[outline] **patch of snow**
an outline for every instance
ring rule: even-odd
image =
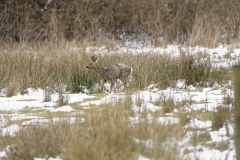
[[[7,136],[7,135],[11,136],[15,136],[16,135],[14,134],[20,130],[20,126],[16,124],[15,124],[8,126],[4,128],[2,128],[2,136]]]
[[[43,119],[33,119],[26,121],[22,122],[22,125],[26,125],[37,124],[45,125],[51,122],[51,120],[50,119],[46,119],[42,118]]]
[[[93,105],[97,105],[106,104],[118,101],[119,100],[124,98],[125,96],[126,95],[117,94],[113,94],[111,93],[99,100],[89,101],[81,103],[80,105],[88,108],[89,106]]]
[[[34,158],[34,160],[47,160],[45,159],[50,160],[61,160],[63,159],[58,156],[56,158],[48,157],[46,154],[46,158]]]
[[[67,105],[65,106],[64,106],[56,108],[51,108],[50,110],[50,108],[48,109],[52,112],[60,112],[58,111],[63,112],[68,112],[75,111],[71,106]]]
[[[4,151],[0,151],[0,158],[3,157],[7,156],[6,152]]]
[[[179,123],[180,119],[179,118],[169,117],[158,117],[157,120],[158,123],[162,125],[172,124],[176,124]]]
[[[208,121],[201,121],[195,118],[193,119],[191,119],[189,123],[184,127],[187,128],[208,128],[212,126],[212,121],[206,120]]]
[[[150,159],[141,155],[139,155],[137,160],[150,160]]]
[[[87,98],[95,98],[95,96],[88,95],[81,93],[77,94],[71,94],[67,95],[69,96],[69,101],[67,102],[72,103],[82,101]]]
[[[140,112],[143,112],[145,110],[152,111],[150,112],[155,112],[161,109],[161,107],[160,107],[148,102],[144,102],[140,108]]]
[[[152,102],[157,101],[160,97],[161,95],[159,93],[155,93],[148,91],[140,91],[137,93],[132,95],[132,98],[135,103],[137,100],[141,100],[147,102]]]
[[[222,152],[218,150],[214,149],[211,149],[211,150],[207,148],[200,146],[199,146],[192,150],[194,151],[186,155],[191,159],[208,160],[235,160],[236,158],[235,150],[226,150]]]
[[[39,119],[43,118],[39,116],[34,116],[23,114],[13,114],[12,116],[11,114],[11,119],[10,120],[14,121],[28,119]]]
[[[185,86],[185,80],[178,80],[176,83],[175,87],[178,89],[182,89],[185,88],[186,84]]]
[[[0,100],[0,110],[5,111],[17,111],[22,109],[26,107],[43,108],[53,107],[57,104],[55,103],[58,99],[58,94],[52,94],[51,97],[51,102],[43,102],[44,96],[44,91],[40,89],[33,89],[29,88],[28,90],[27,88],[27,94],[21,95],[19,94],[15,96],[9,97],[1,97]],[[80,93],[78,94],[65,94],[63,96],[68,99],[68,103],[72,103],[80,101],[82,101],[86,98],[94,98],[95,96],[88,95]]]

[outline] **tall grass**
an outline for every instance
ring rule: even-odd
[[[29,48],[29,50],[25,48],[23,50],[20,48],[17,49],[13,47],[8,50],[1,50],[0,60],[4,63],[1,63],[1,69],[0,74],[2,78],[0,83],[2,88],[7,88],[7,92],[12,93],[17,93],[21,92],[27,88],[30,87],[36,88],[37,87],[43,88],[50,87],[56,90],[63,84],[67,84],[68,88],[73,92],[77,92],[81,91],[80,85],[91,86],[96,83],[98,78],[96,74],[92,74],[85,69],[87,56],[84,52],[73,51],[61,48],[48,49],[45,51],[41,48],[36,50]]]
[[[11,96],[17,93],[23,93],[25,89],[30,87],[37,88],[41,88],[45,89],[49,87],[58,92],[65,84],[67,91],[76,93],[80,92],[84,86],[91,90],[95,84],[99,82],[99,77],[96,72],[86,69],[86,65],[90,62],[90,54],[85,52],[85,48],[74,49],[58,45],[49,47],[47,46],[41,48],[35,47],[30,47],[19,45],[13,45],[15,46],[1,48],[0,53],[1,66],[0,74],[1,78],[0,83],[0,88],[6,88],[6,96]],[[174,57],[167,54],[160,54],[149,52],[150,53],[135,54],[127,53],[117,54],[119,53],[103,54],[99,59],[99,65],[106,66],[121,62],[127,64],[133,68],[131,87],[137,89],[142,89],[151,84],[158,84],[158,88],[175,87],[175,86],[177,80],[182,79],[186,81],[186,85],[192,84],[202,86],[211,86],[216,82],[223,83],[230,78],[229,68],[219,68],[212,66],[211,61],[203,61],[199,58],[191,55],[187,52],[182,52],[180,56]]]
[[[228,126],[229,120],[232,116],[233,110],[231,107],[227,106],[217,106],[217,110],[216,108],[217,111],[213,114],[213,118],[212,129],[216,130],[221,128],[226,126],[224,126],[224,125]]]

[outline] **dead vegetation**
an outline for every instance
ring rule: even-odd
[[[157,46],[175,42],[183,44],[197,45],[201,45],[213,47],[221,43],[232,43],[239,40],[239,22],[240,2],[237,0],[225,1],[227,0],[174,0],[170,1],[160,0],[133,0],[129,1],[125,0],[111,1],[106,0],[102,1],[90,1],[76,0],[72,1],[64,0],[53,0],[49,1],[45,0],[38,1],[34,0],[5,0],[0,3],[0,40],[7,42],[50,42],[54,43],[60,40],[75,41],[82,41],[87,38],[90,41],[99,42],[105,39],[125,41],[130,35],[132,40],[141,39],[141,41],[151,40],[152,44]]]
[[[120,159],[137,159],[139,155],[141,155],[155,159],[178,159],[178,155],[177,146],[174,147],[167,143],[163,145],[169,138],[182,138],[184,130],[179,123],[169,125],[165,124],[159,124],[157,121],[158,116],[152,113],[153,120],[149,121],[146,117],[146,112],[140,112],[135,116],[140,118],[136,121],[130,121],[132,100],[128,97],[109,104],[104,104],[93,108],[89,108],[88,114],[77,114],[70,119],[75,118],[74,122],[68,118],[60,117],[58,121],[52,121],[48,123],[40,123],[25,125],[17,132],[15,136],[6,135],[0,138],[0,149],[6,151],[8,157],[4,157],[3,159],[32,159],[35,157],[53,157],[60,156],[64,159],[74,160],[77,159],[87,159],[92,160],[97,159],[101,160]],[[170,154],[168,148],[171,148],[171,151],[177,154]],[[82,121],[79,119],[85,119]]]
[[[108,43],[110,47],[115,46],[116,42],[128,40],[129,36],[133,40],[151,41],[154,46],[162,46],[173,42],[190,45],[200,45],[214,47],[221,43],[232,43],[239,41],[240,7],[238,0],[200,0],[192,1],[180,0],[166,1],[144,0],[90,1],[76,0],[72,1],[64,0],[53,0],[48,5],[46,0],[37,1],[33,0],[5,0],[0,3],[0,38],[1,42],[0,51],[0,90],[4,92],[6,96],[10,97],[18,93],[23,94],[28,87],[45,89],[45,101],[50,101],[50,92],[58,92],[60,97],[56,107],[68,104],[68,99],[62,94],[71,93],[80,93],[85,87],[92,93],[97,91],[93,86],[100,81],[97,74],[86,70],[87,60],[91,56],[86,48],[91,45],[100,46],[104,43]],[[88,114],[78,115],[75,122],[71,123],[67,120],[43,125],[35,124],[25,126],[14,136],[6,135],[0,137],[0,150],[5,150],[8,156],[2,159],[32,159],[36,157],[53,157],[60,156],[64,159],[137,159],[140,154],[152,159],[180,159],[176,142],[184,136],[186,131],[182,126],[188,124],[192,118],[205,113],[206,119],[213,115],[212,129],[217,130],[225,125],[228,125],[232,112],[233,99],[229,96],[224,97],[224,106],[217,107],[216,112],[180,112],[176,117],[180,119],[179,123],[165,125],[157,123],[157,118],[166,113],[172,113],[175,109],[192,104],[191,98],[180,103],[175,104],[172,97],[163,97],[155,104],[161,106],[163,110],[152,113],[146,110],[139,113],[133,113],[131,95],[128,95],[124,100],[120,100],[115,103],[106,104],[87,110]],[[182,51],[180,55],[176,57],[165,54],[161,55],[153,52],[134,54],[127,53],[102,55],[100,63],[106,66],[121,62],[131,65],[133,69],[130,91],[143,90],[150,84],[156,84],[158,89],[164,89],[168,87],[175,87],[177,80],[184,80],[186,84],[201,87],[212,87],[215,83],[222,84],[231,79],[230,66],[225,68],[213,66],[205,53],[199,53],[199,57],[192,56],[189,51]],[[192,136],[193,144],[197,145],[201,141],[207,142],[212,138],[206,133]],[[130,117],[139,118],[136,123],[129,121]],[[4,113],[4,119],[7,119],[6,125],[10,124],[10,119]],[[218,145],[225,150],[228,143]],[[165,143],[170,139],[174,139],[175,143]],[[142,101],[138,100],[136,105],[141,106]],[[152,121],[148,120],[148,115],[152,115]],[[85,121],[79,121],[78,117]],[[76,105],[80,111],[80,106]]]
[[[87,53],[85,49],[80,47],[79,49],[66,48],[66,46],[49,46],[47,45],[43,47],[33,46],[29,47],[22,44],[14,44],[16,45],[6,46],[1,48],[0,51],[1,68],[0,73],[1,78],[0,83],[0,88],[5,90],[5,94],[9,97],[18,93],[24,93],[25,90],[30,87],[35,88],[41,88],[47,91],[55,91],[59,93],[69,92],[72,93],[79,93],[85,88],[89,89],[91,93],[96,92],[95,84],[100,82],[100,77],[95,73],[86,69],[91,54]],[[151,84],[157,84],[158,88],[163,89],[169,87],[175,87],[176,82],[180,79],[185,80],[186,85],[192,85],[202,87],[210,86],[210,87],[216,83],[221,84],[227,82],[231,76],[230,67],[216,67],[209,61],[204,61],[200,58],[194,57],[187,51],[180,54],[180,56],[173,56],[166,54],[161,55],[150,51],[151,52],[138,54],[122,53],[103,54],[99,63],[104,66],[107,66],[118,63],[123,63],[127,64],[133,68],[130,80],[130,88],[137,90],[141,90]]]

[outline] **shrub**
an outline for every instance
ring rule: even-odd
[[[183,43],[187,42],[191,45],[199,45],[216,46],[220,43],[230,43],[239,40],[239,25],[240,20],[238,17],[240,11],[238,0],[231,0],[230,2],[223,0],[204,0],[200,2],[196,1],[176,0],[169,2],[162,0],[131,0],[130,2],[125,0],[111,1],[88,1],[78,0],[72,1],[64,0],[60,1],[56,0],[49,1],[43,0],[37,2],[34,0],[27,0],[11,1],[3,0],[0,6],[0,18],[1,22],[0,29],[0,39],[6,42],[19,42],[23,41],[34,42],[44,42],[49,41],[54,43],[60,40],[74,40],[81,41],[85,39],[92,41],[101,41],[102,37],[106,37],[117,40],[128,40],[130,35],[134,39],[139,40],[140,36],[141,41],[150,40],[153,45],[158,45],[175,42]],[[159,40],[160,36],[164,40]]]

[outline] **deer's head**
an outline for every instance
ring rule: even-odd
[[[97,63],[98,57],[95,55],[94,54],[91,58],[92,62],[87,65],[86,68],[91,69],[93,69],[97,67]]]

